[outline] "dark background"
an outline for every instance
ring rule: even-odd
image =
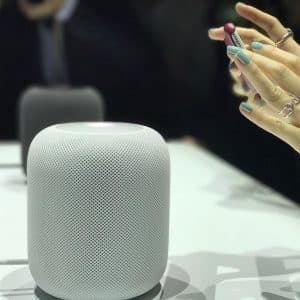
[[[299,197],[299,157],[289,146],[257,128],[242,117],[237,110],[240,100],[231,93],[231,81],[228,75],[228,61],[223,44],[210,41],[207,37],[207,28],[223,25],[229,20],[241,25],[249,25],[234,13],[234,1],[172,0],[156,0],[116,1],[82,0],[75,14],[67,24],[65,30],[68,69],[72,86],[93,85],[106,97],[107,120],[138,122],[155,128],[167,138],[177,138],[187,135],[193,136],[206,147],[231,163],[297,201]],[[3,6],[0,12],[0,95],[1,99],[0,120],[0,140],[17,139],[17,102],[20,94],[27,86],[44,84],[39,62],[39,48],[35,23],[29,21],[22,16],[13,0]],[[295,1],[246,1],[279,17],[283,23],[294,27],[297,38],[299,24],[292,14]]]

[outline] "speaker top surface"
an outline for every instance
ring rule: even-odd
[[[126,123],[99,122],[83,122],[79,123],[69,123],[54,125],[48,129],[63,131],[66,133],[84,134],[101,135],[111,135],[136,134],[140,132],[146,130],[151,129],[142,125]]]

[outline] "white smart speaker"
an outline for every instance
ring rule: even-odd
[[[170,166],[168,148],[164,140],[156,131],[141,125],[121,123],[70,123],[51,126],[43,130],[34,138],[29,150],[27,175],[28,183],[28,247],[30,271],[40,289],[57,298],[75,300],[121,300],[137,297],[146,293],[155,287],[161,279],[166,267],[168,254],[170,173]]]

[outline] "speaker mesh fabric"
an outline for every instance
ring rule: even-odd
[[[56,87],[47,88],[33,87],[26,90],[20,98],[19,107],[19,137],[22,147],[22,163],[25,174],[26,172],[26,167],[28,150],[31,142],[36,134],[41,130],[51,125],[69,122],[98,121],[102,121],[104,117],[104,103],[101,96],[95,89],[88,87],[78,88]]]
[[[160,280],[166,267],[168,254],[170,169],[168,149],[162,137],[152,129],[143,126],[124,124],[115,124],[103,129],[92,128],[87,124],[82,124],[83,132],[80,132],[80,125],[70,124],[49,127],[38,134],[31,144],[28,161],[28,237],[30,269],[38,285],[48,293],[58,298],[79,300],[96,299],[129,299],[145,293],[154,287]]]

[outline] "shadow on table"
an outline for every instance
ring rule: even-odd
[[[18,195],[26,194],[27,182],[26,177],[22,172],[20,168],[16,168],[18,169],[10,170],[7,173],[5,180],[3,182],[3,186],[5,187],[5,191],[9,191],[12,192],[20,194]]]
[[[264,299],[269,300],[293,300],[296,298],[289,298],[283,297],[276,295],[275,295],[271,293],[262,293],[262,297],[263,295]]]
[[[218,177],[214,178],[213,183],[210,184],[204,187],[204,190],[214,194],[221,195],[221,201],[219,201],[218,205],[232,209],[238,209],[250,211],[262,211],[270,213],[279,213],[300,218],[300,206],[290,201],[286,198],[270,188],[253,179],[241,180],[233,185],[230,175],[226,179],[223,175],[222,180]]]
[[[270,300],[289,299],[295,299],[295,294],[293,284],[290,280],[290,275],[300,273],[300,252],[284,249],[269,249],[262,251],[258,251],[254,253],[247,253],[239,255],[212,253],[208,252],[196,253],[180,257],[172,257],[172,265],[180,266],[190,276],[189,284],[186,289],[177,295],[176,299],[205,300],[230,300],[253,299],[257,300],[262,299]],[[188,290],[192,287],[197,287],[198,293]],[[173,289],[167,285],[163,285],[166,294],[169,288]],[[168,276],[174,278],[174,274],[169,272]],[[176,280],[181,278],[179,277],[175,275]],[[171,299],[172,297],[166,297],[165,299]]]
[[[16,169],[21,167],[21,164],[17,163],[1,163],[0,165],[0,169]]]
[[[286,249],[267,249],[265,250],[237,255],[206,252],[202,252],[181,256],[171,257],[167,273],[159,285],[147,295],[137,298],[142,300],[163,299],[204,300],[239,300],[243,299],[268,300],[290,300],[295,299],[295,291],[299,292],[300,283],[292,282],[290,276],[300,274],[300,252]],[[13,271],[0,281],[0,299],[2,295],[7,300],[27,299],[28,300],[53,300],[57,299],[46,294],[35,286],[30,274],[28,267]],[[162,285],[162,293],[159,292]]]

